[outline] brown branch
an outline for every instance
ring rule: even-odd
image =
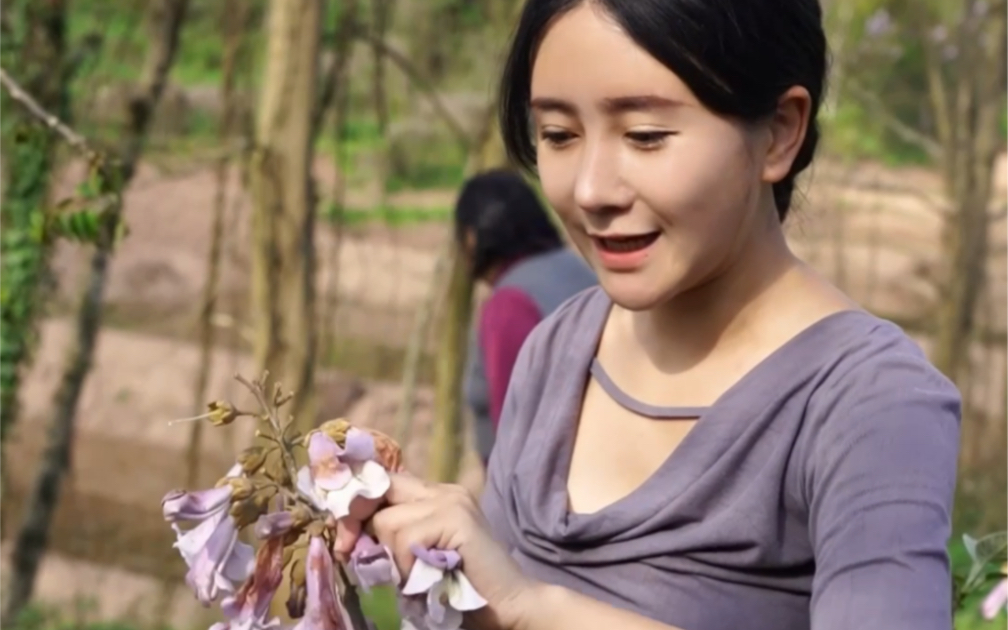
[[[423,354],[424,343],[428,337],[437,302],[443,295],[445,275],[452,257],[451,242],[437,257],[427,294],[416,315],[407,348],[402,371],[402,395],[397,418],[394,438],[399,445],[405,448],[412,434],[412,425],[416,395],[416,387],[419,376],[419,368]]]
[[[473,141],[462,125],[449,110],[434,87],[424,78],[421,71],[415,67],[403,53],[391,47],[388,43],[368,32],[362,30],[357,32],[356,36],[366,41],[375,49],[393,61],[414,85],[425,94],[438,115],[448,126],[463,149],[468,152]]]
[[[45,109],[25,90],[21,87],[19,83],[11,77],[5,69],[0,68],[0,84],[6,88],[12,99],[19,103],[33,116],[50,129],[59,135],[71,146],[83,154],[86,158],[91,159],[97,156],[98,152],[92,148],[88,141],[79,133],[74,130],[56,116]]]
[[[853,97],[860,101],[863,106],[871,110],[872,114],[878,117],[889,129],[903,140],[917,146],[927,153],[929,157],[937,161],[942,160],[944,154],[940,143],[932,137],[916,129],[902,121],[889,110],[878,96],[865,88],[853,78],[848,78],[845,87]]]
[[[325,115],[341,90],[341,81],[346,77],[346,69],[350,57],[351,45],[355,31],[360,27],[357,14],[358,10],[358,0],[350,0],[340,13],[341,22],[336,33],[336,42],[333,48],[333,60],[320,88],[318,101],[312,115],[312,122],[313,136],[318,133]]]

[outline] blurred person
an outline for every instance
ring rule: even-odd
[[[474,415],[476,447],[485,466],[488,461],[516,357],[527,336],[541,320],[574,294],[596,284],[596,278],[588,265],[574,252],[565,246],[560,234],[533,189],[518,173],[505,170],[492,170],[474,176],[464,184],[455,207],[455,235],[469,264],[474,280],[489,285],[492,292],[480,310],[471,331],[464,389],[466,400]]]
[[[827,47],[819,0],[527,0],[517,26],[501,84],[501,128],[510,156],[538,174],[547,200],[598,277],[600,285],[577,294],[539,323],[519,352],[502,412],[481,505],[463,489],[398,473],[371,526],[406,574],[414,564],[413,547],[456,550],[468,579],[489,605],[464,618],[468,630],[951,630],[952,590],[948,552],[961,416],[961,394],[899,327],[865,311],[791,252],[782,226],[790,213],[796,178],[811,165],[819,138],[817,118],[827,78]]]

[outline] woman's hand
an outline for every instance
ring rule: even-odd
[[[393,473],[387,497],[389,504],[377,512],[367,525],[375,537],[391,550],[403,576],[408,576],[415,560],[409,546],[458,551],[462,559],[462,569],[477,591],[488,603],[487,607],[466,616],[465,627],[475,630],[511,630],[521,627],[537,591],[537,583],[524,576],[508,552],[493,539],[480,509],[472,495],[459,485],[430,484],[406,473]]]

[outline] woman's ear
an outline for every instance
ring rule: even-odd
[[[476,233],[474,228],[466,228],[466,229],[463,235],[462,246],[464,252],[467,258],[471,260],[474,258],[477,245],[477,240]]]
[[[803,143],[810,120],[811,98],[805,87],[795,86],[785,92],[779,99],[776,111],[770,121],[769,127],[771,138],[765,157],[762,178],[766,183],[777,183],[786,177]]]

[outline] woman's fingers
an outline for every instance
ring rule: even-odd
[[[391,483],[385,497],[390,505],[397,505],[435,497],[437,493],[437,486],[429,484],[421,479],[406,472],[389,473]]]
[[[412,566],[414,558],[409,546],[416,544],[427,547],[432,547],[438,545],[437,534],[432,534],[434,540],[414,539],[417,534],[414,524],[427,522],[436,515],[438,507],[435,501],[428,500],[390,506],[378,511],[365,526],[365,530],[374,538],[389,548],[403,576],[407,575]]]

